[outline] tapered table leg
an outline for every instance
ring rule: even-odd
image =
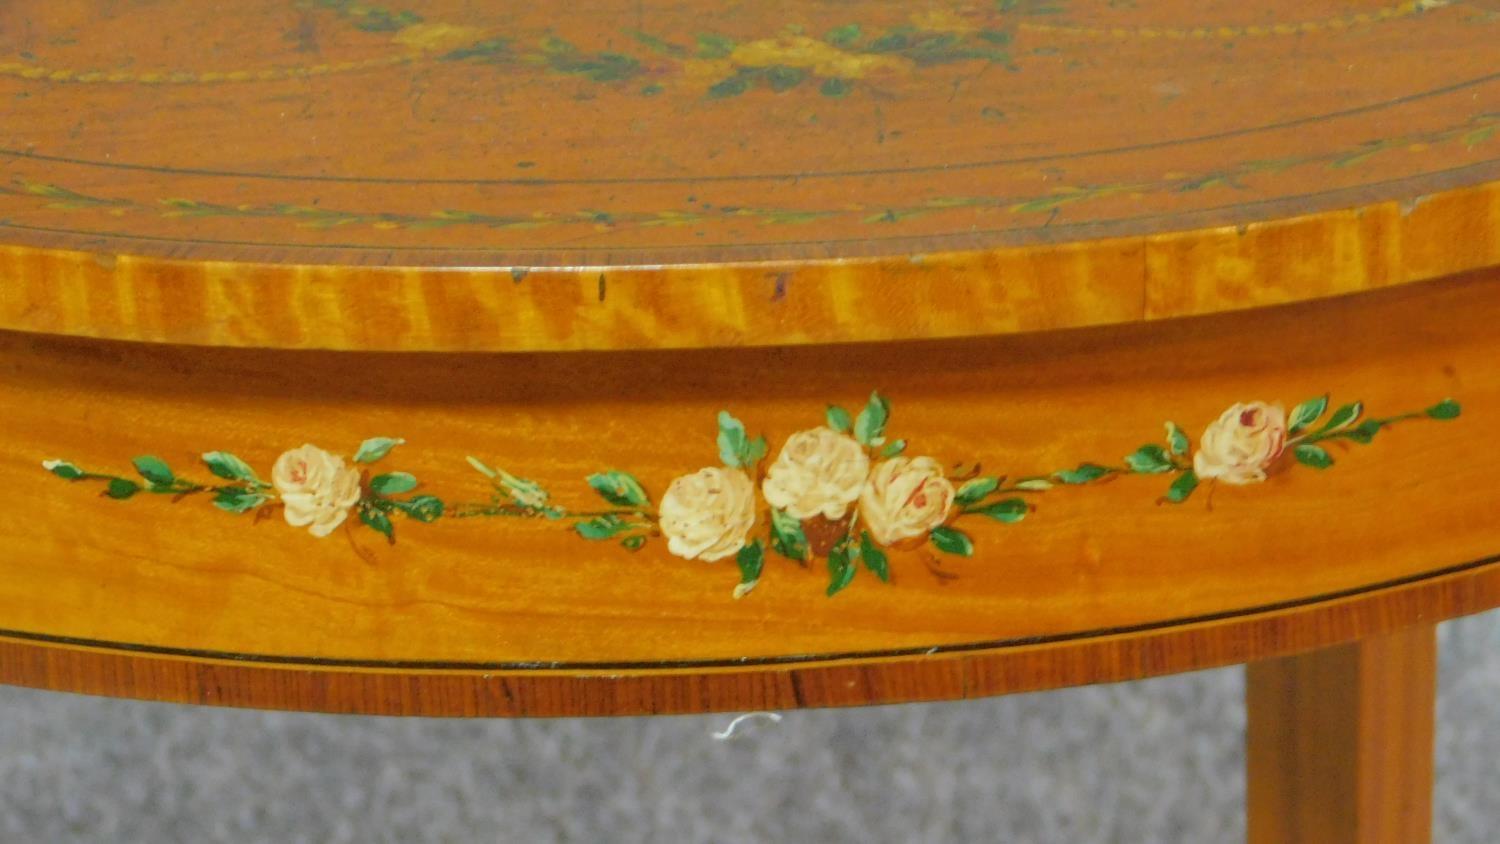
[[[1436,662],[1435,626],[1425,625],[1392,634],[1305,654],[1247,665],[1248,838],[1251,844],[1386,844],[1421,844],[1430,840]]]

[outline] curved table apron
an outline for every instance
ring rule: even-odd
[[[1487,608],[1500,602],[1493,414],[1499,412],[1500,277],[1479,275],[1323,303],[1155,324],[990,339],[798,348],[506,355],[362,354],[153,346],[12,334],[0,337],[7,441],[0,531],[6,538],[5,679],[78,690],[263,706],[435,714],[621,713],[842,704],[957,697],[1140,676],[1266,658]],[[863,456],[877,416],[884,441],[859,499],[860,522],[769,513],[801,451]],[[1244,417],[1273,408],[1221,414],[1229,402],[1286,399],[1292,438],[1257,483],[1213,472]],[[336,463],[351,485],[348,510],[328,491],[321,510],[305,496]],[[299,488],[283,450],[314,476]],[[710,485],[677,482],[708,466]]]

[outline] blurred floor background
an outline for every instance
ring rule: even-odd
[[[218,710],[0,688],[0,841],[7,842],[741,842],[1234,842],[1243,841],[1242,672],[1227,669],[1133,683],[958,703],[787,713],[782,722],[748,721],[726,742],[712,739],[732,715],[648,719],[503,721],[412,720]],[[1500,612],[1442,626],[1435,841],[1480,844],[1500,839]]]

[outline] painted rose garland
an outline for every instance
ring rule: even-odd
[[[764,573],[768,552],[806,567],[819,559],[827,566],[829,597],[848,587],[862,568],[884,583],[891,580],[891,556],[926,546],[950,555],[973,556],[975,541],[960,527],[965,519],[984,518],[1005,524],[1018,523],[1036,508],[1023,497],[1063,487],[1089,485],[1117,475],[1163,475],[1171,479],[1158,504],[1183,504],[1204,484],[1257,484],[1289,461],[1323,471],[1335,464],[1325,444],[1336,440],[1365,445],[1388,426],[1419,419],[1446,421],[1460,417],[1460,404],[1448,398],[1421,411],[1381,418],[1365,416],[1360,401],[1329,409],[1328,396],[1307,400],[1286,411],[1282,405],[1257,401],[1233,404],[1203,430],[1196,448],[1182,427],[1167,421],[1164,442],[1145,444],[1113,465],[1085,462],[1072,469],[1018,478],[947,470],[936,457],[907,455],[907,441],[886,436],[892,405],[874,392],[858,414],[829,405],[822,424],[790,435],[769,463],[770,445],[728,412],[718,414],[717,463],[672,479],[656,504],[635,475],[614,469],[587,476],[586,482],[604,503],[599,509],[575,510],[556,503],[545,487],[470,456],[466,462],[490,483],[487,500],[455,504],[419,490],[418,478],[404,471],[375,472],[374,467],[405,441],[391,436],[366,439],[348,459],[308,443],[280,454],[265,482],[249,464],[229,452],[211,451],[200,456],[212,482],[182,477],[160,458],[148,455],[132,460],[137,478],[87,471],[66,460],[45,460],[42,467],[67,481],[102,483],[102,496],[121,501],[144,495],[164,495],[174,502],[202,495],[220,510],[261,520],[280,514],[287,524],[322,539],[343,528],[358,555],[374,561],[354,538],[357,527],[370,529],[394,545],[398,518],[425,524],[442,519],[522,518],[567,523],[582,540],[615,542],[630,552],[661,538],[671,556],[710,563],[733,559],[739,571],[736,599],[753,591]]]
[[[356,514],[359,522],[395,543],[394,513],[422,523],[434,521],[444,515],[445,503],[431,495],[400,496],[417,488],[417,478],[406,472],[373,473],[361,467],[379,462],[405,440],[377,436],[360,443],[349,466],[344,458],[309,443],[283,453],[274,463],[269,484],[261,479],[250,465],[232,453],[217,451],[202,454],[202,463],[219,482],[202,483],[181,477],[162,459],[150,455],[136,457],[132,464],[142,480],[85,471],[67,460],[45,460],[43,467],[65,480],[103,482],[103,496],[123,501],[141,494],[167,495],[175,502],[194,495],[207,494],[215,507],[233,514],[253,513],[257,521],[280,512],[289,526],[306,528],[313,537],[326,538]]]
[[[1188,436],[1175,422],[1166,422],[1165,444],[1145,444],[1124,459],[1123,466],[1104,466],[1087,462],[1074,469],[1056,473],[1049,479],[1066,484],[1087,484],[1115,474],[1162,474],[1174,477],[1160,503],[1181,504],[1205,482],[1244,485],[1262,482],[1290,453],[1295,463],[1321,470],[1335,465],[1323,442],[1340,440],[1368,445],[1380,431],[1397,423],[1421,419],[1448,421],[1460,417],[1461,404],[1448,398],[1423,410],[1385,418],[1366,418],[1362,401],[1342,405],[1328,415],[1329,397],[1325,395],[1298,403],[1288,415],[1282,405],[1257,401],[1232,405],[1206,428],[1195,452]]]

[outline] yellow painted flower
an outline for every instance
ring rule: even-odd
[[[450,50],[469,45],[481,40],[483,34],[475,28],[444,23],[423,23],[406,27],[398,32],[392,39],[397,43],[423,51],[441,51]]]
[[[979,29],[971,20],[967,19],[953,9],[943,8],[934,8],[915,13],[911,17],[912,24],[920,29],[933,32],[964,34],[975,32]]]
[[[683,63],[683,72],[685,77],[692,80],[705,80],[711,82],[717,81],[734,75],[737,69],[733,62],[725,59],[689,59]]]
[[[800,35],[786,35],[775,38],[750,42],[736,47],[729,57],[730,63],[742,67],[763,67],[780,66],[810,69],[816,75],[827,78],[858,79],[876,75],[909,73],[915,65],[911,60],[900,56],[851,53],[820,40]]]

